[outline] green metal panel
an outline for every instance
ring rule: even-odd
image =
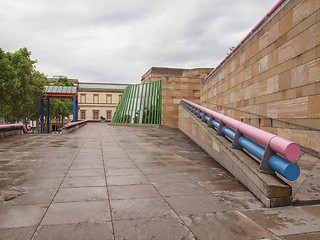
[[[122,115],[122,113],[118,111],[116,111],[113,118],[114,120],[119,121],[121,119]],[[124,98],[125,99],[128,93],[129,89],[127,87],[124,91],[123,96],[122,94],[122,98]],[[125,107],[125,101],[120,101],[118,108],[122,108]]]
[[[141,84],[131,85],[126,88],[120,102],[112,121],[114,123],[120,123],[143,124],[155,124],[160,125],[162,122],[162,83],[162,79],[154,82]]]

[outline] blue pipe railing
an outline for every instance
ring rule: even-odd
[[[300,169],[298,165],[294,163],[288,161],[269,148],[268,146],[264,147],[256,142],[242,135],[238,130],[236,131],[223,123],[221,124],[222,121],[218,121],[212,118],[214,117],[208,115],[203,111],[200,110],[188,103],[184,99],[180,102],[188,109],[200,118],[205,122],[211,127],[215,127],[218,131],[221,129],[222,134],[228,136],[233,142],[233,146],[237,145],[247,150],[256,157],[261,160],[259,170],[265,173],[274,174],[274,170],[280,174],[287,179],[291,181],[295,181],[300,175]],[[204,109],[203,107],[200,108]]]

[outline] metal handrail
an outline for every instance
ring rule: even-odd
[[[186,104],[185,106],[189,108],[193,113],[202,118],[204,122],[207,122],[209,126],[218,128],[218,135],[226,135],[233,140],[233,147],[238,148],[244,148],[260,159],[261,161],[259,169],[262,172],[274,174],[274,170],[278,172],[289,180],[294,181],[299,177],[300,171],[299,166],[286,160],[292,161],[298,159],[301,151],[299,145],[293,142],[273,134],[247,124],[222,114],[206,108],[202,106],[189,101],[185,99],[182,99],[182,103]]]
[[[63,127],[66,128],[71,127],[82,124],[82,123],[91,122],[101,122],[101,119],[86,119],[84,120],[80,120],[76,122],[71,121],[64,125]],[[107,119],[106,121],[108,121]]]
[[[211,71],[204,80],[203,82],[205,82],[209,77],[213,75],[213,73],[217,71],[231,56],[232,55],[239,49],[241,45],[243,45],[245,41],[251,37],[254,33],[257,30],[265,23],[270,16],[271,15],[286,1],[284,0],[279,0],[265,16],[256,24],[253,28],[241,41],[224,59],[220,62],[218,66]]]

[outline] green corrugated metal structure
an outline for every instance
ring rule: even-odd
[[[142,124],[151,124],[162,125],[162,80],[158,80],[150,83],[139,84],[128,86],[125,90],[118,107],[113,118],[112,123],[119,123]]]

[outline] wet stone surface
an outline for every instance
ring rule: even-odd
[[[65,135],[25,135],[8,137],[0,140],[0,239],[64,239],[68,240],[83,239],[236,239],[319,239],[320,225],[320,205],[266,209],[246,188],[179,130],[170,128],[113,126],[106,124],[89,124],[75,132]],[[310,168],[304,176],[311,175],[317,177],[316,160],[306,156],[306,166]],[[295,195],[301,197],[308,189],[303,187],[301,192]],[[312,184],[304,177],[305,186]]]

